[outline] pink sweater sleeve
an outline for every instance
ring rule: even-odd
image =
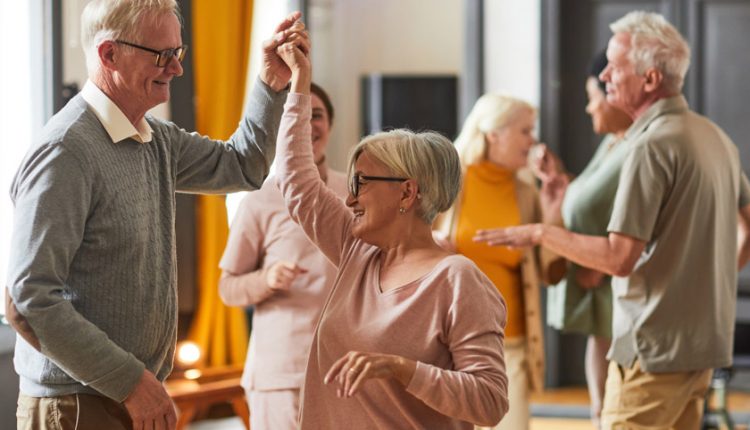
[[[313,160],[311,137],[311,96],[294,93],[290,93],[285,104],[278,133],[276,159],[277,181],[292,219],[301,226],[311,240],[335,266],[339,266],[343,250],[348,247],[352,237],[350,233],[353,216],[340,197],[330,190],[321,179]]]
[[[506,308],[503,300],[489,280],[474,266],[461,268],[457,277],[451,276],[455,293],[449,308],[444,313],[446,331],[443,338],[450,348],[453,364],[453,369],[445,369],[420,362],[406,390],[442,414],[454,417],[482,426],[495,426],[508,411],[508,382],[504,359],[504,329],[506,321]]]

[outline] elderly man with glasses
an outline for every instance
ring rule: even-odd
[[[14,364],[21,378],[17,428],[138,429],[175,428],[175,410],[161,382],[171,372],[176,336],[175,192],[217,193],[260,188],[273,158],[278,125],[291,72],[276,54],[277,45],[291,41],[307,52],[310,43],[296,12],[278,25],[274,37],[264,44],[262,72],[254,87],[246,114],[233,136],[226,143],[184,131],[172,123],[148,116],[146,111],[169,99],[171,80],[183,74],[182,62],[187,48],[182,44],[179,10],[175,0],[94,0],[88,4],[82,15],[82,41],[86,54],[89,79],[82,91],[45,125],[39,141],[33,144],[14,178],[11,194],[16,210],[6,303],[10,321],[19,332]]]

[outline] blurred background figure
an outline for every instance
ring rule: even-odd
[[[625,134],[632,121],[624,112],[608,103],[606,99],[605,84],[597,78],[607,65],[606,52],[602,51],[592,59],[586,84],[588,100],[586,111],[591,117],[594,132],[605,136],[593,157],[581,174],[568,185],[569,179],[558,158],[545,148],[534,160],[533,166],[535,172],[542,182],[541,201],[548,220],[575,232],[593,235],[606,236],[622,165],[632,146],[622,141]],[[611,277],[603,273],[568,262],[566,274],[562,281],[548,289],[547,304],[547,321],[550,326],[566,332],[580,333],[588,336],[585,357],[585,371],[591,402],[591,416],[594,424],[598,429],[607,372],[607,362],[606,355],[611,342],[612,330],[612,302]]]
[[[495,429],[523,430],[529,427],[529,389],[543,389],[544,357],[539,295],[540,275],[540,261],[537,251],[530,248],[526,250],[490,247],[472,240],[477,230],[511,226],[542,221],[537,190],[532,177],[518,173],[526,168],[529,154],[536,141],[534,135],[536,109],[527,102],[504,95],[486,94],[477,101],[468,117],[455,143],[461,162],[464,178],[461,191],[452,208],[438,219],[434,226],[450,248],[470,258],[492,281],[507,302],[508,322],[506,328],[506,362],[509,381],[509,413]]]
[[[230,306],[255,306],[252,325],[253,329],[242,384],[246,392],[251,412],[251,427],[255,429],[296,429],[300,390],[314,329],[337,270],[307,237],[304,232],[290,217],[274,176],[266,180],[261,190],[247,194],[243,199],[232,224],[225,252],[220,264],[223,272],[219,285],[221,299]],[[311,84],[312,116],[310,121],[313,156],[320,178],[342,201],[347,195],[346,174],[327,168],[325,153],[328,144],[334,116],[334,109],[327,93],[316,84]]]
[[[542,245],[579,264],[613,275],[613,308],[612,341],[601,419],[602,428],[661,428],[700,429],[705,400],[713,369],[731,365],[737,294],[737,272],[750,258],[750,185],[741,167],[738,149],[731,140],[713,121],[692,111],[681,91],[690,61],[690,48],[684,37],[660,14],[638,11],[629,13],[610,25],[613,34],[607,48],[608,64],[600,76],[606,83],[607,101],[628,114],[635,121],[626,134],[626,142],[633,147],[623,164],[606,237],[574,232],[546,223],[479,232],[477,239],[496,246],[524,247]]]

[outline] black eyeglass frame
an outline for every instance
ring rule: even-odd
[[[155,65],[158,67],[166,67],[171,58],[175,58],[181,63],[185,57],[188,47],[186,44],[176,48],[170,48],[160,51],[119,39],[114,42],[121,44],[146,51],[156,55],[156,60]]]
[[[349,185],[349,191],[353,197],[358,197],[360,184],[361,179],[368,181],[375,181],[398,182],[403,182],[408,180],[410,178],[392,177],[375,176],[361,175],[356,173],[352,175]]]

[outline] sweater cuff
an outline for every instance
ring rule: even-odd
[[[258,77],[256,79],[256,83],[252,89],[260,94],[263,99],[268,99],[274,104],[283,103],[286,97],[289,92],[290,84],[280,90],[276,91],[264,82]]]
[[[304,102],[307,102],[307,104],[311,104],[311,96],[308,94],[290,92],[287,97],[287,104],[294,105],[300,105]]]
[[[140,380],[145,368],[144,364],[133,355],[129,353],[127,359],[121,366],[101,377],[85,384],[95,389],[104,395],[118,402],[122,403],[128,397]]]
[[[406,388],[406,391],[418,398],[423,398],[424,393],[432,388],[432,384],[430,384],[430,366],[418,361],[416,367],[415,371],[409,383]]]

